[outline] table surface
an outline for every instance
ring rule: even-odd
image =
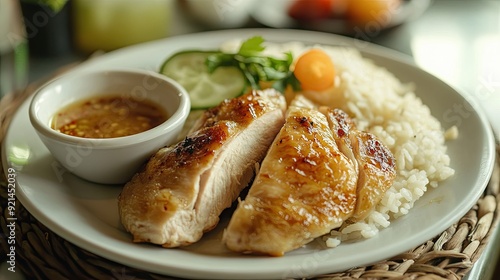
[[[500,7],[500,1],[450,0],[434,0],[426,11],[419,17],[396,28],[371,36],[365,37],[368,41],[411,55],[419,66],[454,86],[461,88],[481,105],[489,117],[496,135],[500,134],[500,66]],[[495,229],[495,235],[479,260],[468,275],[467,279],[498,279],[499,275],[493,275],[495,265],[490,265],[497,262],[500,249],[500,233]],[[69,63],[81,60],[83,56],[76,53],[70,53],[55,57],[31,57],[29,77],[31,82],[45,77],[58,68]],[[186,20],[183,14],[175,11],[179,8],[174,6],[172,30],[170,36],[193,32],[202,31],[206,29],[191,21]],[[255,27],[262,27],[258,23],[250,21],[246,26]]]

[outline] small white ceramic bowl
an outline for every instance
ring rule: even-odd
[[[69,74],[51,81],[39,88],[32,99],[29,110],[30,121],[42,141],[57,161],[69,171],[80,177],[93,182],[107,184],[121,184],[127,182],[146,160],[159,149],[176,141],[190,111],[190,103],[188,94],[178,83],[162,75],[147,70],[111,70],[95,72],[85,72]],[[157,104],[168,113],[169,118],[160,125],[140,133],[123,137],[98,139],[94,138],[83,138],[64,134],[51,128],[51,121],[55,114],[66,106],[75,102],[97,96],[111,94],[122,94],[139,99],[144,98]]]

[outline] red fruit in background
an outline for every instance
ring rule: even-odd
[[[322,19],[329,18],[332,14],[334,0],[295,0],[293,4],[289,7],[288,12],[289,16],[295,19],[300,20],[305,20]]]

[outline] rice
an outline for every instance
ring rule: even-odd
[[[319,95],[312,92],[304,92],[304,95],[319,104],[343,109],[355,120],[359,129],[374,133],[392,152],[396,160],[397,177],[373,212],[361,222],[345,225],[333,231],[324,239],[328,247],[336,247],[340,241],[372,237],[378,234],[379,230],[390,226],[390,221],[409,213],[415,203],[430,188],[437,188],[439,183],[454,175],[454,171],[450,166],[450,159],[446,152],[445,140],[454,139],[459,135],[456,127],[452,127],[445,132],[439,121],[431,115],[431,110],[414,94],[414,85],[401,83],[393,74],[369,60],[362,57],[359,51],[345,47],[321,46],[307,46],[295,42],[284,44],[268,44],[266,48],[267,54],[278,56],[287,51],[291,51],[295,58],[310,48],[321,48],[331,57],[336,69],[336,86],[326,94]],[[235,40],[222,46],[227,51],[236,51],[239,45]]]
[[[363,58],[359,52],[352,49],[323,47],[330,55],[336,66],[340,80],[338,85],[344,100],[343,104],[334,104],[344,110],[356,120],[359,129],[369,131],[378,137],[392,152],[396,160],[397,177],[374,211],[363,221],[341,228],[342,240],[354,239],[359,237],[368,238],[378,235],[379,229],[388,227],[392,219],[408,214],[416,201],[427,191],[428,187],[434,188],[439,186],[439,182],[445,180],[454,174],[454,170],[450,166],[450,159],[446,152],[445,137],[452,139],[458,136],[457,128],[452,129],[445,134],[439,121],[431,115],[430,109],[413,93],[413,85],[403,84],[391,73],[368,60]]]

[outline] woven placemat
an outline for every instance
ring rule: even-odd
[[[485,249],[498,222],[500,204],[499,189],[500,168],[498,163],[499,151],[497,147],[497,162],[491,179],[487,188],[475,205],[467,214],[441,234],[419,246],[392,258],[369,266],[357,267],[341,272],[318,276],[313,279],[381,279],[385,278],[408,279],[415,279],[423,277],[427,279],[460,279],[469,271]],[[178,279],[178,278],[154,274],[119,264],[96,255],[76,246],[57,235],[34,218],[20,203],[16,200],[16,228],[15,232],[16,246],[16,269],[21,271],[27,279],[129,279]],[[22,93],[5,96],[0,102],[0,143],[3,139],[11,117],[20,104],[44,81],[29,85]],[[7,220],[10,216],[7,207],[7,183],[3,172],[0,177],[1,216],[0,225],[2,232],[0,243],[0,261],[5,262],[9,252]]]

